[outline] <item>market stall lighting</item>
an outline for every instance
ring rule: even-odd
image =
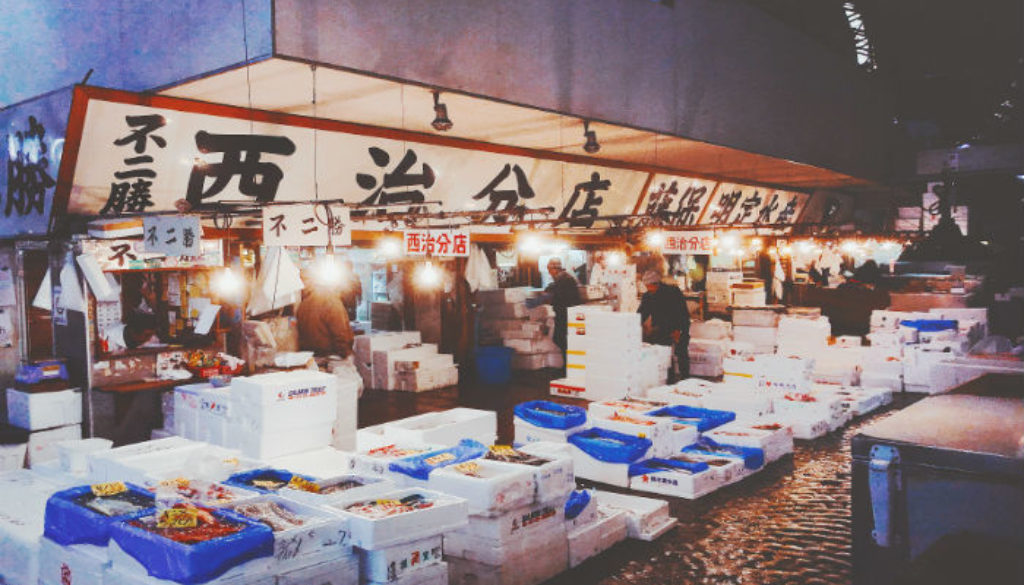
[[[441,283],[441,271],[431,262],[427,262],[420,266],[416,272],[415,277],[417,285],[423,288],[435,288]]]
[[[841,244],[840,249],[844,252],[849,253],[853,253],[857,251],[857,246],[856,242],[851,241],[847,240]]]
[[[624,253],[617,251],[610,251],[606,256],[606,261],[609,266],[619,266],[623,264],[625,260]]]
[[[454,125],[451,119],[449,118],[446,104],[440,102],[440,91],[434,91],[433,94],[435,118],[431,123],[432,127],[439,132],[443,132],[451,129]]]
[[[646,240],[647,245],[652,247],[659,248],[663,245],[665,241],[665,237],[663,233],[659,231],[647,233]]]
[[[733,249],[737,247],[738,243],[738,239],[735,235],[731,234],[726,234],[718,238],[718,245],[724,248],[729,249]]]
[[[236,297],[241,293],[244,287],[244,280],[232,268],[227,267],[212,278],[211,288],[221,297]]]
[[[397,238],[389,237],[381,240],[378,246],[378,250],[381,255],[387,258],[393,258],[400,255],[402,247],[401,243]]]
[[[750,248],[753,250],[761,250],[763,247],[763,241],[759,238],[754,238],[750,240]]]
[[[343,269],[333,254],[328,254],[318,260],[315,266],[315,278],[319,284],[329,286],[334,286],[338,285],[342,282],[344,275]]]
[[[584,151],[590,154],[597,153],[601,148],[596,137],[596,131],[590,129],[589,125],[589,121],[585,120],[583,121],[584,127],[584,131],[585,143],[583,147]]]

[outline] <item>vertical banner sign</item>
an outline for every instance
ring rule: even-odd
[[[714,240],[714,232],[710,230],[703,231],[687,231],[665,232],[661,249],[662,254],[713,254]]]
[[[405,230],[404,235],[405,254],[411,256],[462,257],[469,257],[470,233],[465,230]]]
[[[351,246],[351,236],[349,211],[345,206],[309,203],[309,204],[280,205],[264,207],[262,220],[264,243],[269,246],[341,246]]]
[[[143,218],[143,239],[145,252],[162,253],[168,256],[184,256],[195,257],[201,255],[200,239],[202,232],[198,216],[183,215],[185,216],[148,216]]]

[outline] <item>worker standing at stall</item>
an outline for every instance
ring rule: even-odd
[[[552,338],[554,342],[562,351],[564,359],[567,346],[568,308],[582,303],[576,279],[564,269],[561,259],[556,257],[549,260],[547,264],[547,269],[553,280],[545,289],[544,301],[551,305],[555,313],[554,328]]]
[[[309,274],[303,274],[303,280],[306,286],[303,292],[303,296],[296,313],[300,349],[312,351],[319,356],[338,356],[345,359],[352,354],[353,335],[347,311],[341,297],[341,284],[326,282]]]
[[[675,369],[670,366],[667,383],[672,383],[689,376],[689,360],[688,353],[690,320],[684,295],[677,286],[663,283],[660,273],[651,269],[642,276],[642,281],[648,291],[642,295],[639,310],[644,332],[644,341],[660,345],[672,346],[678,373],[677,378]]]

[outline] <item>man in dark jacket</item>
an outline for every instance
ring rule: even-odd
[[[340,296],[340,286],[322,283],[314,278],[303,278],[307,285],[297,311],[296,316],[299,334],[300,349],[313,351],[317,356],[335,355],[345,358],[352,354],[353,335],[346,308]]]
[[[688,352],[690,319],[684,296],[678,287],[661,282],[661,276],[658,272],[651,270],[644,273],[642,280],[648,291],[642,295],[639,310],[644,328],[644,340],[653,344],[673,346],[679,373],[679,380],[689,376],[689,363]],[[669,384],[677,381],[671,366],[668,378]]]
[[[547,264],[547,269],[554,281],[545,289],[545,301],[551,304],[555,313],[553,339],[554,343],[563,350],[563,358],[567,347],[567,316],[569,307],[578,305],[582,302],[579,293],[578,284],[575,278],[565,270],[559,258],[551,258]]]

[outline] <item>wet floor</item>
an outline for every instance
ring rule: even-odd
[[[761,472],[696,501],[668,498],[672,515],[680,520],[679,526],[654,543],[628,540],[549,583],[561,585],[596,583],[604,585],[635,584],[670,584],[845,585],[851,582],[851,505],[849,440],[861,427],[895,411],[896,405],[855,421],[842,430],[815,441],[797,441],[794,454],[769,466]],[[512,441],[512,406],[527,399],[548,398],[546,380],[551,377],[539,372],[521,375],[508,387],[480,387],[472,385],[418,394],[367,392],[360,402],[360,427],[424,412],[462,406],[494,410],[498,413],[500,442]],[[897,400],[900,407],[908,401]]]

